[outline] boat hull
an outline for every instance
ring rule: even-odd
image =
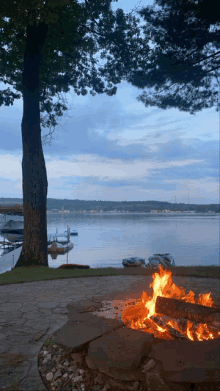
[[[137,257],[133,257],[131,258],[127,258],[123,259],[122,263],[124,267],[140,267],[141,265],[145,265],[145,260],[141,258]]]
[[[18,242],[23,241],[23,235],[21,235],[10,233],[1,233],[1,236],[8,240],[8,241],[13,242]]]
[[[64,264],[60,266],[57,268],[64,269],[88,269],[91,267],[87,265],[70,264]]]

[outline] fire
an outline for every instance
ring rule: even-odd
[[[205,323],[201,323],[197,326],[192,322],[188,320],[171,319],[166,316],[160,316],[156,313],[155,308],[156,301],[158,296],[177,299],[190,303],[199,304],[210,307],[214,307],[214,302],[211,297],[211,293],[199,294],[198,300],[195,299],[195,295],[193,291],[190,291],[187,295],[184,288],[179,288],[177,285],[173,283],[171,276],[172,272],[168,270],[164,270],[160,264],[159,267],[159,273],[153,274],[153,283],[149,286],[153,288],[153,297],[148,296],[145,291],[142,292],[141,301],[131,307],[124,309],[122,313],[122,320],[127,326],[136,330],[141,329],[143,332],[154,333],[154,336],[166,339],[173,339],[169,331],[169,326],[186,337],[191,340],[197,340],[199,341],[217,338],[220,333],[217,328],[210,327]],[[155,323],[151,318],[151,316],[155,316],[162,320],[164,326],[162,327]]]

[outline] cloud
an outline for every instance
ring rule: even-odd
[[[175,199],[175,195],[180,198],[188,197],[188,193],[193,194],[195,199],[201,199],[200,183],[204,195],[215,204],[218,197],[219,167],[218,115],[214,108],[206,110],[193,116],[175,109],[163,110],[156,108],[145,108],[143,104],[135,99],[139,94],[136,89],[123,81],[118,87],[117,96],[109,97],[104,94],[93,97],[89,95],[76,97],[70,93],[65,95],[68,103],[72,107],[59,121],[60,125],[53,134],[54,140],[51,147],[47,145],[43,145],[49,185],[47,197],[58,198],[106,199],[129,200],[159,199],[171,201]],[[1,186],[3,195],[11,193],[22,196],[22,140],[21,136],[22,100],[18,100],[12,108],[0,107],[2,130],[0,157],[0,176],[7,185]],[[47,133],[49,129],[42,129],[42,135]]]

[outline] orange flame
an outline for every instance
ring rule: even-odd
[[[153,274],[153,283],[149,286],[153,288],[153,296],[149,298],[145,291],[142,292],[141,301],[131,307],[124,309],[122,313],[122,320],[127,326],[136,330],[141,328],[143,332],[153,333],[155,337],[161,337],[165,339],[173,339],[169,333],[169,331],[166,327],[162,327],[156,324],[150,317],[154,315],[160,318],[156,313],[155,308],[156,301],[158,296],[170,298],[180,299],[185,302],[199,304],[210,307],[214,307],[214,302],[211,297],[211,292],[203,294],[199,294],[198,300],[195,299],[195,295],[193,291],[189,291],[187,295],[184,288],[179,288],[171,279],[172,272],[168,270],[164,270],[160,264],[159,266],[159,273]],[[191,322],[187,320],[185,331],[179,320],[166,319],[168,317],[163,317],[163,323],[170,326],[184,335],[191,340],[197,340],[199,341],[213,339],[219,335],[218,329],[212,327],[208,327],[206,323],[201,323],[196,326]]]

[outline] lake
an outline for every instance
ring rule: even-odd
[[[48,255],[49,266],[56,268],[65,262],[74,263],[88,265],[91,267],[122,267],[122,259],[128,257],[144,257],[146,264],[149,257],[156,253],[170,253],[174,258],[176,266],[202,265],[206,266],[211,265],[215,265],[219,266],[219,215],[191,214],[160,214],[156,215],[151,213],[123,214],[116,213],[112,214],[105,213],[99,214],[92,214],[86,213],[72,214],[51,213],[47,214],[48,228],[48,234],[55,234],[58,228],[58,234],[62,233],[67,229],[67,225],[72,229],[78,230],[78,236],[71,236],[70,240],[74,244],[74,248],[68,254],[62,255],[58,255],[56,259],[52,259],[51,255]],[[0,273],[13,266],[13,262],[4,266],[0,256]],[[10,219],[17,220],[22,220],[22,217],[16,216],[7,216],[6,222]],[[0,240],[4,240],[1,236]]]

